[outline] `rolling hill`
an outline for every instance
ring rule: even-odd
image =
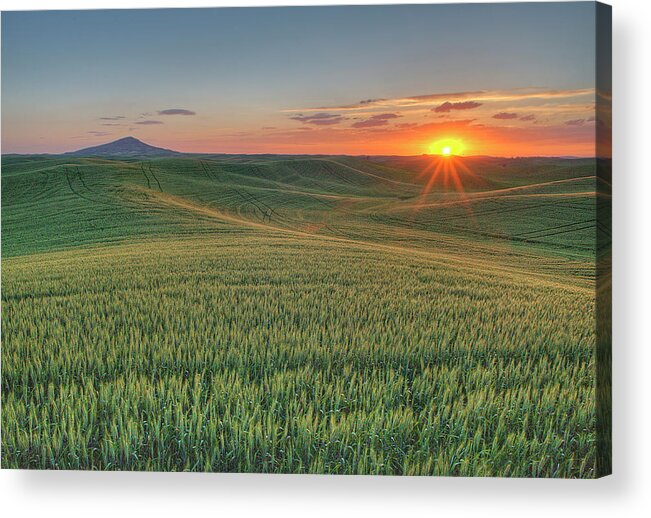
[[[608,201],[598,196],[594,160],[403,157],[225,156],[138,156],[139,143],[119,144],[124,154],[2,157],[2,395],[3,467],[375,474],[592,477],[598,473],[595,422],[595,266],[598,235],[609,237],[608,225],[597,225],[597,209]]]

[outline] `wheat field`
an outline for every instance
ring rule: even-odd
[[[593,160],[467,158],[463,192],[442,181],[424,195],[425,178],[418,175],[428,157],[397,158],[205,156],[150,160],[107,160],[65,157],[3,157],[2,182],[2,464],[4,468],[543,477],[597,477],[595,381],[595,265],[598,203]]]

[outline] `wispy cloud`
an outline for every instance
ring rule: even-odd
[[[519,116],[518,115],[517,113],[504,112],[500,112],[492,116],[493,119],[504,120],[508,120],[515,119]]]
[[[523,116],[520,117],[521,122],[522,121],[533,121],[535,120],[535,116],[531,114]]]
[[[127,117],[120,115],[116,116],[109,116],[99,117],[99,120],[113,121],[125,119]]]
[[[102,131],[88,131],[87,133],[92,135],[95,136],[104,136],[111,135],[111,133]]]
[[[538,87],[529,87],[506,90],[483,90],[425,94],[402,97],[367,99],[351,104],[335,106],[325,106],[284,110],[288,112],[303,112],[332,110],[333,111],[364,111],[373,108],[383,108],[392,107],[399,108],[429,106],[437,102],[444,102],[453,103],[463,101],[471,101],[484,103],[489,102],[515,102],[530,99],[554,100],[575,98],[595,95],[595,88],[557,90]]]
[[[344,120],[342,116],[338,114],[333,114],[324,112],[320,112],[312,115],[307,115],[299,114],[290,118],[290,119],[298,121],[304,124],[320,125],[323,126],[339,124]]]
[[[565,125],[570,126],[581,126],[585,124],[585,119],[574,119],[570,120],[566,120]]]
[[[400,117],[400,115],[393,113],[383,113],[374,115],[369,118],[352,124],[352,128],[365,128],[383,126],[387,125],[389,120],[394,119]]]
[[[191,116],[196,115],[196,112],[190,110],[178,108],[174,108],[170,109],[166,109],[157,111],[158,115],[178,115]]]
[[[431,110],[437,113],[447,113],[454,110],[465,110],[477,108],[483,104],[475,101],[471,101],[451,102],[447,101]]]
[[[151,120],[147,119],[149,120],[138,121],[133,124],[144,125],[158,125],[163,124],[163,122],[158,120]]]

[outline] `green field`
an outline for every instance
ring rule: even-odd
[[[230,471],[304,473],[582,477],[597,477],[595,382],[595,262],[598,227],[595,160],[458,158],[462,193],[452,176],[439,175],[424,195],[435,157],[321,157],[205,155],[150,160],[4,156],[2,166],[2,468]]]

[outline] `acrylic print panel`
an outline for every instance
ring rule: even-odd
[[[218,9],[4,12],[2,21],[2,468],[592,478],[610,473],[610,7],[584,2]]]

